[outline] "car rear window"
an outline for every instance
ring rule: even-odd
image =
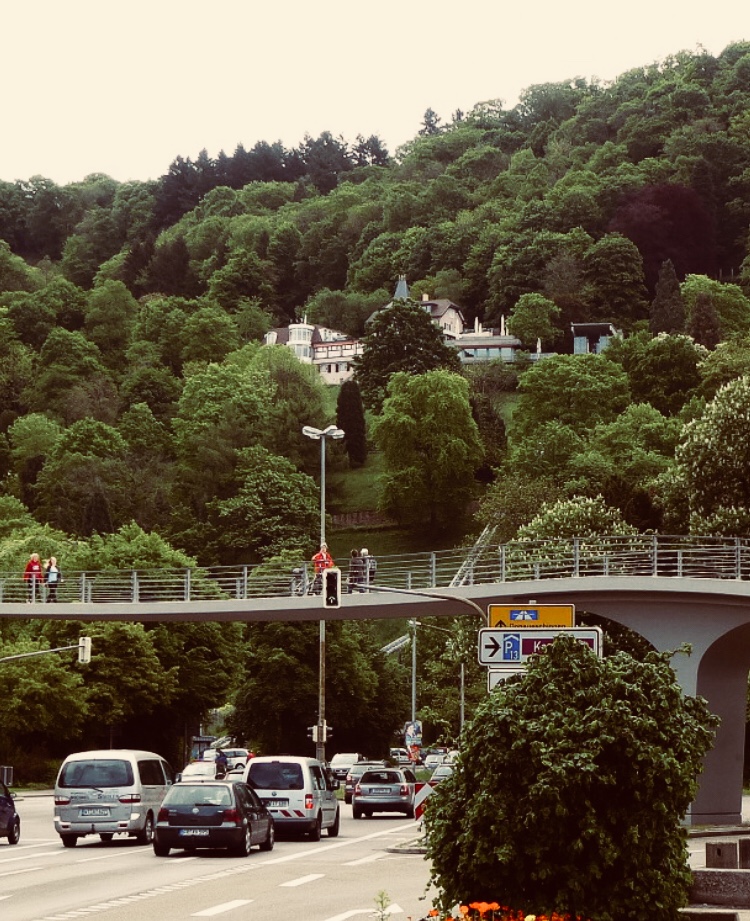
[[[132,786],[134,781],[132,766],[129,761],[110,759],[98,759],[89,761],[71,761],[64,765],[59,778],[59,785],[66,788],[75,787],[111,787]]]
[[[184,805],[202,805],[231,806],[232,798],[229,788],[222,786],[214,786],[206,784],[178,784],[171,788],[168,797],[164,799],[166,804],[175,806]]]
[[[363,783],[386,784],[396,784],[401,782],[401,778],[398,773],[391,771],[368,771],[363,774],[361,781]]]
[[[303,775],[300,764],[282,762],[260,763],[253,761],[250,766],[248,778],[255,789],[293,790],[303,788]]]

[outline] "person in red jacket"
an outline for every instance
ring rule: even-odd
[[[311,592],[317,594],[322,590],[322,575],[323,571],[334,566],[334,561],[328,550],[326,543],[322,543],[318,552],[312,557],[312,561],[314,569],[314,577],[311,588]]]
[[[40,592],[43,579],[43,571],[39,553],[32,553],[26,566],[24,573],[23,578],[27,585],[27,590],[28,594],[27,603],[30,603],[36,599],[37,592]]]

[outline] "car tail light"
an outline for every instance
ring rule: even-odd
[[[232,823],[238,826],[242,824],[242,817],[239,811],[235,808],[229,808],[224,810],[223,815],[224,821]]]
[[[409,788],[407,784],[402,784],[400,788],[400,795],[403,796],[408,796],[409,794]]]
[[[305,794],[305,800],[304,804],[306,810],[312,810],[314,807],[314,799],[312,794]]]
[[[362,791],[361,786],[358,782],[355,787],[354,791],[357,795],[361,795]]]
[[[120,803],[137,803],[141,802],[141,795],[134,793],[132,794],[124,794],[118,797]]]
[[[54,801],[55,805],[66,805],[70,804],[71,800],[71,796],[55,796]]]
[[[159,810],[157,818],[157,822],[167,822],[169,817],[169,810],[162,806]]]

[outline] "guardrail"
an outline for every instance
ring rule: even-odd
[[[736,538],[638,535],[634,536],[601,536],[560,540],[523,541],[394,556],[378,556],[378,566],[373,588],[428,590],[464,585],[589,576],[648,576],[750,580],[750,539]],[[310,562],[165,569],[113,570],[68,572],[57,591],[57,601],[100,604],[227,600],[306,595],[314,590]],[[0,572],[0,603],[47,602],[49,589],[42,581],[26,583],[19,573]],[[347,572],[343,571],[343,585],[347,586]]]

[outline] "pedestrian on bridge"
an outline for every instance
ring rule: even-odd
[[[311,586],[310,593],[319,594],[322,590],[323,572],[327,569],[331,568],[335,565],[326,543],[321,543],[319,551],[312,557],[312,561],[314,569],[314,578]]]
[[[41,585],[43,580],[43,571],[39,553],[32,553],[26,565],[23,578],[27,585],[27,593],[28,591],[27,604],[36,601],[37,591],[41,589]]]

